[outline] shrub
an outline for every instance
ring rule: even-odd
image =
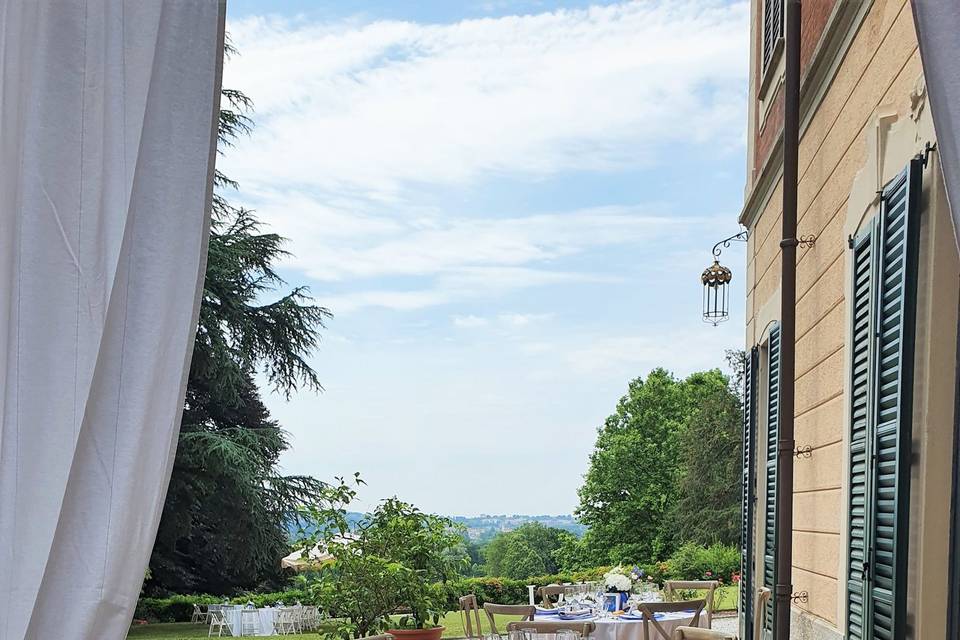
[[[705,580],[709,579],[720,580],[724,583],[729,584],[733,582],[733,575],[739,572],[740,558],[739,550],[734,547],[716,544],[706,548],[691,542],[680,547],[668,560],[666,573],[669,579],[692,580]]]
[[[205,594],[199,595],[174,595],[163,598],[141,598],[137,603],[134,618],[146,620],[150,622],[182,622],[189,621],[192,615],[194,605],[221,604],[226,598]],[[310,603],[308,594],[300,590],[257,594],[250,593],[231,598],[230,602],[234,604],[245,604],[252,601],[258,608],[274,604],[279,601],[289,604],[299,601],[303,603]]]

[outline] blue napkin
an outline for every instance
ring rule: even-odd
[[[555,609],[548,609],[537,606],[535,610],[536,615],[559,615],[559,610]]]

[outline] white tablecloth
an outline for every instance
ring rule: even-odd
[[[274,626],[276,615],[276,609],[269,607],[252,610],[248,609],[257,612],[257,627],[255,632],[250,632],[242,633],[242,616],[243,606],[238,605],[233,607],[223,607],[223,614],[233,636],[249,635],[262,636],[269,636],[274,635]]]
[[[626,620],[619,618],[595,618],[591,620],[596,623],[596,628],[590,640],[644,640],[642,620]],[[680,626],[692,626],[693,613],[685,612],[665,613],[657,615],[657,621],[671,637],[675,629]],[[535,617],[536,621],[547,621],[570,622],[572,629],[577,625],[592,619],[586,618],[581,620],[565,621],[561,620],[556,616],[539,616]],[[701,627],[706,617],[702,613],[700,619]],[[658,636],[651,627],[651,634],[656,637]]]

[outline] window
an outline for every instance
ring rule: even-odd
[[[761,74],[765,74],[773,59],[778,45],[784,34],[784,0],[763,0],[763,7],[762,26],[763,30],[762,45],[762,57]]]
[[[879,214],[853,242],[853,254],[850,329],[851,333],[848,505],[847,588],[847,639],[905,638],[906,612],[906,573],[910,463],[917,264],[922,159],[917,159],[883,189]]]

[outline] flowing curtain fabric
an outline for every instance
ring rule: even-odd
[[[0,445],[0,640],[120,640],[126,635],[156,533],[175,451],[205,263],[222,52],[224,5],[216,0],[0,0]]]
[[[958,247],[960,247],[960,6],[956,1],[938,0],[913,0],[912,5],[924,72],[937,138],[938,153],[945,180],[946,191],[952,214]]]

